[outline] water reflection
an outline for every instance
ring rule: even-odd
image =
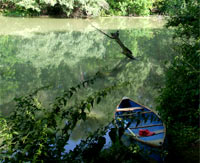
[[[152,22],[156,23],[154,19],[139,19],[119,18],[109,19],[109,21],[105,19],[99,20],[89,20],[98,23],[98,27],[102,27],[106,24],[111,27],[105,32],[110,32],[114,29],[120,28],[120,38],[128,48],[132,50],[134,55],[139,61],[132,61],[121,54],[121,49],[114,41],[109,39],[97,31],[93,30],[86,30],[85,23],[91,28],[85,20],[79,20],[79,29],[71,29],[71,25],[67,31],[65,27],[75,20],[49,19],[39,19],[34,23],[35,19],[20,19],[9,33],[6,29],[1,30],[0,41],[0,53],[1,57],[0,64],[0,108],[3,114],[8,114],[12,109],[13,103],[12,99],[16,96],[24,95],[39,87],[50,84],[52,86],[50,90],[40,91],[38,95],[44,106],[48,106],[51,100],[62,93],[63,90],[90,78],[98,72],[99,76],[94,85],[88,86],[83,90],[74,98],[74,102],[77,102],[93,92],[105,87],[119,82],[130,81],[132,84],[128,87],[115,91],[102,100],[100,104],[95,106],[95,109],[89,114],[89,118],[84,122],[80,121],[75,129],[71,140],[78,140],[85,137],[88,133],[107,124],[113,118],[113,114],[115,107],[123,96],[128,96],[137,101],[145,105],[155,107],[154,100],[157,94],[158,89],[163,85],[163,72],[165,68],[164,61],[170,61],[173,53],[173,51],[169,48],[173,46],[171,40],[172,32],[168,30],[160,28],[156,29],[152,28]],[[24,32],[22,26],[30,30],[31,35],[10,35],[20,31]],[[5,22],[5,27],[7,26],[6,21],[15,22],[16,18],[9,18],[7,19],[0,17]],[[53,27],[46,26],[46,22],[55,21]],[[36,34],[32,32],[37,24],[39,26]],[[148,28],[141,28],[136,24],[144,25]],[[33,23],[29,26],[27,22]],[[84,32],[80,30],[84,28]]]
[[[24,37],[28,37],[33,36],[33,33],[37,32],[42,33],[58,31],[79,31],[83,32],[92,31],[95,29],[91,26],[91,23],[102,29],[110,30],[123,29],[134,29],[148,28],[152,29],[157,28],[162,28],[165,22],[165,21],[164,17],[135,17],[137,18],[131,17],[107,17],[103,18],[87,19],[60,19],[43,17],[37,18],[26,18],[8,17],[4,17],[0,16],[0,25],[1,29],[0,31],[0,35],[23,35]]]

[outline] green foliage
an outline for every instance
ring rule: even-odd
[[[188,1],[186,6],[181,10],[180,10],[175,14],[168,20],[167,27],[179,27],[176,29],[176,33],[175,37],[178,37],[182,39],[185,39],[185,41],[189,41],[190,42],[185,42],[189,44],[196,42],[194,40],[190,41],[190,39],[196,39],[196,41],[199,41],[199,17],[200,11],[198,6],[199,6],[198,0],[191,0],[193,1]],[[191,45],[194,46],[194,45],[195,44]]]
[[[68,141],[72,132],[78,121],[82,120],[85,121],[88,113],[93,107],[95,103],[99,103],[99,99],[105,97],[109,93],[115,89],[127,85],[127,83],[122,84],[109,87],[102,90],[94,93],[89,96],[85,99],[78,102],[74,105],[67,105],[74,94],[82,88],[85,87],[85,83],[89,84],[93,83],[95,79],[91,79],[74,87],[71,87],[68,91],[64,91],[63,96],[57,97],[51,107],[47,108],[43,107],[42,103],[36,97],[38,90],[30,95],[14,99],[17,102],[16,109],[7,119],[1,117],[1,126],[0,130],[1,134],[0,141],[1,139],[1,147],[0,149],[1,157],[0,161],[31,161],[35,162],[40,161],[60,161],[66,158],[62,155],[66,155],[64,148]],[[104,139],[101,135],[98,138],[98,144],[99,153],[102,148],[104,144]]]
[[[97,16],[100,14],[101,10],[105,6],[106,2],[103,0],[100,1],[96,0],[76,0],[78,1],[70,0],[50,0],[52,1],[46,0],[16,0],[5,0],[4,3],[7,4],[12,4],[12,6],[9,6],[5,7],[4,11],[7,15],[11,15],[15,16],[19,15],[23,16],[30,15],[36,15],[41,14],[56,15],[66,17],[78,17],[93,16]]]
[[[199,74],[199,54],[197,51],[199,48],[198,44],[194,45],[196,46],[193,46],[186,44],[187,45],[182,45],[181,50],[182,55],[176,57],[174,62],[172,66],[168,69],[166,76],[167,78],[166,82],[166,86],[162,91],[160,104],[161,104],[160,110],[163,114],[163,118],[170,124],[172,124],[177,121],[182,122],[184,122],[191,125],[198,124],[198,118],[199,112],[198,108],[199,100],[198,101],[199,93],[198,87],[199,85],[199,79],[200,81]],[[163,111],[162,108],[166,108]]]
[[[4,0],[2,7],[1,7],[6,15],[17,16],[38,15],[42,14],[55,15],[66,17],[79,17],[94,16],[98,16],[101,14],[108,15],[125,15],[123,16],[132,15],[149,15],[153,5],[154,0],[117,0],[119,1],[111,0],[76,0],[78,1],[70,0],[36,0],[38,1],[30,0],[17,0],[19,1],[11,0]],[[11,5],[6,5],[9,4]]]
[[[189,4],[188,5],[187,9],[182,10],[181,14],[177,15],[169,20],[168,25],[173,27],[177,26],[176,33],[175,37],[177,38],[178,45],[175,50],[180,54],[175,57],[174,61],[172,65],[167,72],[166,77],[166,88],[162,89],[161,100],[161,107],[164,107],[168,109],[159,109],[165,116],[163,117],[169,122],[174,122],[178,120],[186,123],[191,125],[198,123],[198,115],[199,111],[198,108],[199,100],[198,102],[199,92],[198,88],[200,79],[199,76],[200,70],[199,63],[199,59],[200,55],[199,50],[199,43],[200,37],[198,32],[198,17],[196,12],[199,12],[198,7],[197,0]],[[167,120],[167,117],[171,119]]]
[[[191,3],[196,2],[192,0],[166,0],[168,1],[164,0],[157,0],[154,4],[159,13],[162,14],[160,13],[167,15],[173,16],[181,12],[186,9],[187,9],[188,4]]]
[[[169,146],[171,155],[177,155],[173,157],[181,157],[184,161],[185,155],[182,151],[190,150],[191,144],[195,142],[195,140],[199,139],[199,116],[200,112],[199,103],[199,97],[200,93],[198,87],[199,89],[200,73],[200,64],[199,66],[200,54],[199,46],[200,36],[198,31],[199,25],[199,19],[198,15],[199,11],[199,6],[197,0],[186,3],[188,4],[175,15],[169,19],[168,23],[168,27],[175,27],[175,41],[179,44],[175,47],[175,51],[179,53],[174,59],[172,64],[166,72],[166,82],[165,87],[161,90],[161,94],[159,98],[159,105],[158,109],[161,115],[167,126],[168,130],[169,141],[170,147]]]
[[[144,16],[145,15],[149,15],[150,13],[150,9],[152,8],[153,2],[152,0],[117,0],[119,1],[111,0],[106,1],[108,2],[110,6],[110,10],[109,11],[111,15],[125,15],[123,16],[132,15],[140,15]]]
[[[136,15],[142,15],[142,16],[146,15],[150,15],[150,9],[152,9],[153,1],[151,0],[136,0],[138,1],[133,1],[133,7],[134,5],[133,10],[134,11]]]
[[[119,138],[119,135],[120,129],[116,128],[112,128],[116,126],[114,126],[113,122],[112,122],[104,128],[100,128],[92,134],[87,137],[87,139],[83,140],[82,140],[80,144],[76,146],[74,150],[69,152],[70,153],[64,156],[64,160],[68,162],[137,162],[145,162],[143,163],[147,162],[142,158],[140,154],[141,154],[142,150],[140,150],[139,146],[136,145],[133,140],[130,140],[131,142],[130,146],[128,147],[122,144],[120,136]],[[111,138],[111,134],[116,138],[115,141],[112,141],[112,145],[108,148],[102,148],[105,144],[106,140],[103,136],[107,133],[105,132],[108,132]]]
[[[153,6],[151,12],[157,13],[160,14],[164,11],[163,10],[164,3],[167,1],[163,0],[154,0]]]
[[[174,15],[181,11],[182,9],[186,9],[188,4],[194,0],[75,0],[77,1],[71,0],[35,0],[4,0],[0,2],[0,8],[4,14],[11,16],[19,16],[42,15],[52,15],[62,17],[85,17],[89,16],[110,15],[121,15],[126,16],[131,15],[144,16],[149,15],[153,13],[156,13],[168,15]]]
[[[175,137],[180,139],[175,139],[174,142],[177,146],[175,147],[178,149],[184,149],[188,147],[188,144],[192,144],[191,145],[195,142],[193,141],[198,139],[198,136],[199,130],[198,126],[192,127],[194,126],[185,125],[184,123],[180,123],[178,124],[177,124],[173,126],[172,125],[173,130],[169,130],[170,134],[175,136]],[[179,130],[179,132],[176,131]],[[181,128],[182,130],[179,129]]]

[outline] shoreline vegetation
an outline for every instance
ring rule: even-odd
[[[90,18],[100,16],[129,16],[131,17],[155,15],[169,15],[174,9],[174,4],[172,0],[167,2],[164,0],[117,0],[119,1],[111,0],[79,0],[75,1],[71,0],[34,0],[36,1],[28,0],[20,0],[16,1],[12,0],[2,0],[0,3],[0,13],[6,16],[23,17],[41,16],[45,17],[46,16],[60,18]],[[180,7],[180,5],[177,6]]]

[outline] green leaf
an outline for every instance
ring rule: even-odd
[[[69,91],[68,96],[68,98],[71,98],[73,94],[73,92],[71,91]]]
[[[32,144],[27,144],[24,149],[24,152],[30,152],[28,151],[32,148]]]
[[[87,104],[87,108],[90,113],[91,110],[91,104]]]
[[[97,104],[99,104],[101,100],[101,97],[98,97],[97,100]]]
[[[63,99],[64,106],[66,106],[67,100],[65,99]]]
[[[94,101],[94,99],[91,99],[91,103],[90,101],[92,107],[93,107]]]
[[[15,135],[19,135],[19,133],[15,131],[12,133]]]
[[[86,113],[84,112],[81,113],[81,117],[85,122],[86,118]]]
[[[76,89],[77,88],[74,87],[70,88],[72,91],[76,92]]]

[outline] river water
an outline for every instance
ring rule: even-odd
[[[156,105],[155,99],[158,95],[158,91],[164,85],[164,69],[168,66],[173,55],[172,32],[168,29],[164,28],[165,20],[161,17],[139,17],[135,18],[129,17],[116,17],[88,19],[68,19],[38,18],[20,18],[0,17],[0,110],[3,115],[8,115],[13,108],[14,104],[13,99],[14,97],[28,94],[32,92],[36,89],[46,85],[51,85],[51,89],[40,91],[38,95],[44,106],[48,106],[55,97],[61,95],[63,90],[67,89],[94,76],[99,71],[103,76],[95,81],[93,85],[89,85],[77,94],[75,102],[78,102],[94,92],[118,83],[128,82],[132,85],[125,86],[111,93],[97,105],[96,104],[85,122],[79,122],[72,135],[71,141],[77,142],[80,138],[84,138],[88,133],[95,130],[99,127],[106,125],[113,117],[116,106],[120,101],[123,96],[127,96],[142,104],[154,109]],[[119,29],[120,39],[133,53],[137,60],[132,62],[121,53],[121,49],[115,41],[110,39],[91,26],[93,25],[107,33],[114,32]]]

